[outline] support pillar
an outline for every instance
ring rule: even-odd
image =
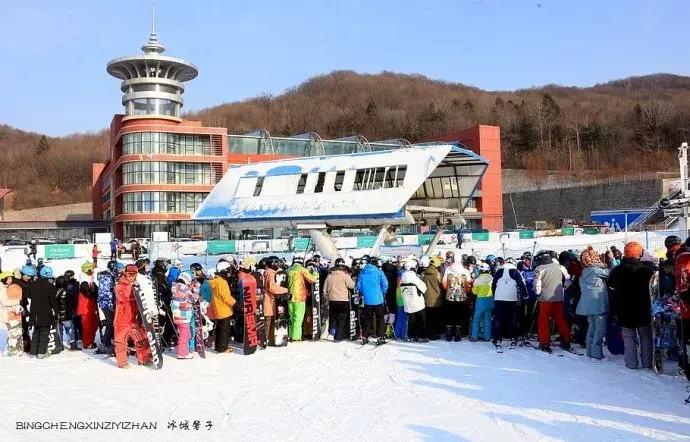
[[[443,229],[439,228],[434,236],[431,241],[425,253],[423,253],[423,256],[427,256],[431,257],[435,250],[435,249],[443,234]]]
[[[310,229],[309,232],[310,233],[312,242],[319,251],[321,255],[333,261],[341,257],[336,245],[331,235],[324,229]]]
[[[370,251],[370,255],[378,257],[380,254],[380,248],[388,236],[388,230],[390,227],[390,225],[383,225],[380,229],[376,240]]]

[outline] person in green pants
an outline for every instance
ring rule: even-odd
[[[288,308],[290,317],[290,328],[289,332],[291,341],[302,341],[302,326],[304,319],[306,309],[305,304],[308,293],[308,284],[315,284],[319,279],[319,275],[316,268],[312,268],[308,269],[304,267],[304,261],[302,257],[296,256],[293,259],[292,266],[288,268],[287,272],[288,276],[288,291],[291,297]]]

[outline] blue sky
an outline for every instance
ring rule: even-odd
[[[384,70],[413,73],[493,90],[508,90],[552,83],[585,86],[627,76],[658,72],[690,75],[689,39],[687,29],[690,6],[689,0],[364,0],[201,0],[195,1],[157,0],[157,30],[160,42],[167,48],[166,55],[182,57],[198,65],[200,77],[187,84],[184,110],[194,110],[268,93],[278,94],[314,75],[342,69],[374,73]],[[150,32],[150,0],[0,0],[0,123],[55,136],[76,132],[93,131],[107,127],[114,113],[122,112],[119,81],[106,75],[105,66],[110,59],[139,53]]]

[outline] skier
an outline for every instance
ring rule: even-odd
[[[211,305],[211,288],[209,282],[209,278],[205,275],[203,266],[197,262],[190,265],[190,270],[192,275],[199,287],[199,293],[201,297],[201,309],[204,316],[204,323],[209,322],[206,326],[208,330],[213,330],[215,317]],[[213,347],[213,342],[214,334],[210,332],[205,341],[205,345],[208,347]]]
[[[385,296],[385,300],[388,313],[385,320],[387,324],[393,324],[394,331],[393,335],[403,340],[406,324],[406,315],[404,312],[404,308],[401,297],[398,305],[398,288],[399,272],[397,263],[386,261],[382,266],[382,270],[387,280],[388,286]]]
[[[137,318],[140,313],[137,304],[133,291],[133,286],[136,285],[141,275],[137,266],[129,263],[125,268],[122,276],[115,287],[115,295],[116,303],[114,324],[115,338],[115,354],[118,367],[125,369],[130,368],[128,361],[128,340],[133,340],[138,362],[141,366],[151,364],[152,354],[146,334],[146,331]]]
[[[480,275],[474,282],[472,289],[472,293],[477,297],[473,316],[470,341],[476,343],[479,339],[480,325],[483,325],[483,340],[487,342],[491,341],[491,317],[494,306],[494,301],[492,289],[493,279],[491,275],[491,269],[487,263],[482,263],[480,266]],[[500,341],[495,341],[494,345],[500,349]]]
[[[172,264],[168,271],[167,278],[168,286],[171,287],[177,280],[180,274],[183,270],[183,262],[179,259],[174,259]]]
[[[82,345],[83,349],[96,349],[95,338],[99,320],[97,310],[98,288],[93,273],[94,268],[92,263],[86,262],[81,267],[82,273],[80,277],[79,290],[79,295],[77,308],[77,312],[81,317],[81,322],[83,331],[82,340]]]
[[[420,261],[423,269],[421,278],[426,286],[426,290],[424,294],[427,331],[428,338],[433,341],[437,340],[442,331],[442,304],[443,300],[441,290],[442,277],[438,269],[442,265],[439,258],[430,259],[426,256],[423,256]]]
[[[405,270],[400,279],[400,286],[403,299],[405,313],[408,315],[408,338],[416,342],[420,342],[424,343],[428,342],[426,322],[425,300],[424,296],[427,290],[427,286],[418,276],[415,271],[417,266],[417,260],[408,259],[403,266]]]
[[[117,279],[117,261],[112,260],[107,263],[107,269],[97,274],[99,319],[101,327],[105,327],[105,331],[102,336],[103,341],[95,354],[105,354],[114,355],[113,338],[114,340],[114,292]]]
[[[325,281],[324,288],[324,294],[328,297],[329,305],[329,323],[335,342],[339,342],[349,336],[349,308],[350,290],[354,289],[355,283],[350,276],[345,270],[345,260],[338,257],[335,261],[335,266],[331,271]]]
[[[604,358],[602,346],[607,327],[607,319],[609,307],[609,295],[607,287],[609,272],[602,263],[599,254],[591,245],[581,253],[580,260],[584,268],[579,281],[581,295],[576,310],[576,315],[587,316],[588,328],[586,339],[586,353],[588,357],[599,360]]]
[[[526,285],[512,258],[508,258],[505,263],[502,269],[498,270],[493,279],[492,288],[494,295],[496,324],[494,340],[494,344],[500,346],[503,338],[507,338],[511,340],[510,347],[513,348],[517,346],[517,336],[515,333],[515,325],[517,309],[521,302],[528,297]]]
[[[302,340],[302,325],[304,320],[306,309],[306,299],[308,295],[307,284],[313,284],[318,282],[319,275],[315,268],[308,270],[303,265],[304,261],[302,257],[296,256],[293,259],[292,266],[288,268],[288,289],[291,299],[289,304],[290,326],[290,336],[291,340],[297,342]]]
[[[564,296],[564,284],[565,278],[560,265],[553,257],[553,252],[543,251],[538,253],[535,259],[537,266],[534,276],[534,289],[539,301],[538,333],[541,350],[551,354],[550,341],[551,341],[550,318],[554,319],[562,340],[561,347],[567,351],[571,351],[571,337],[565,317]]]
[[[280,260],[275,256],[270,256],[267,261],[267,266],[264,273],[265,286],[264,311],[268,342],[268,346],[275,346],[275,329],[276,307],[276,296],[284,295],[288,293],[288,289],[277,283],[276,279],[276,275],[280,268]]]
[[[14,278],[12,272],[2,272],[0,275],[0,322],[5,324],[7,332],[7,346],[10,356],[23,356],[22,329],[22,316],[23,308],[21,305],[23,293],[22,288],[17,284],[13,282]]]
[[[25,265],[20,269],[21,278],[15,282],[20,286],[22,293],[22,298],[20,304],[22,308],[22,333],[23,351],[26,353],[30,351],[30,344],[31,342],[29,332],[29,305],[30,295],[29,286],[34,282],[35,270],[32,266]]]
[[[236,302],[235,298],[232,296],[229,283],[231,267],[228,262],[219,262],[216,267],[215,277],[209,281],[212,295],[211,302],[216,318],[215,327],[215,348],[217,353],[233,353],[232,349],[228,347],[231,329],[231,320],[233,312],[233,308]]]
[[[117,260],[118,256],[118,241],[116,238],[112,238],[111,242],[110,243],[110,249],[111,253],[110,260]]]
[[[76,342],[82,340],[83,334],[83,329],[81,320],[81,316],[77,312],[78,308],[79,292],[79,283],[75,277],[75,272],[71,270],[67,270],[64,275],[67,279],[67,288],[68,296],[75,300],[73,306],[72,319],[74,327],[75,339]]]
[[[67,339],[70,347],[70,351],[76,351],[80,350],[76,343],[75,329],[73,321],[74,314],[78,300],[78,293],[68,291],[68,280],[66,276],[61,275],[56,278],[55,283],[57,292],[56,293],[58,308],[57,317],[58,315],[58,330],[62,339]]]
[[[49,336],[51,327],[54,323],[56,314],[59,310],[56,297],[56,289],[51,280],[53,276],[52,268],[44,265],[39,275],[39,279],[29,287],[31,303],[29,324],[34,327],[31,344],[30,354],[40,359],[47,357],[51,354],[48,350]]]
[[[98,258],[101,252],[98,248],[98,244],[94,244],[92,251],[93,267],[96,268],[97,268],[98,260]]]
[[[625,365],[631,369],[637,369],[641,358],[642,368],[651,369],[653,357],[652,350],[651,317],[651,300],[649,288],[649,284],[654,272],[649,266],[639,260],[644,252],[642,246],[636,242],[629,242],[624,249],[624,257],[619,265],[614,268],[609,275],[608,286],[610,293],[610,312],[622,328],[625,350]],[[638,342],[640,355],[638,360]]]
[[[446,293],[444,308],[446,315],[446,340],[450,342],[452,339],[456,342],[461,341],[461,324],[464,324],[469,316],[469,307],[468,294],[470,291],[470,282],[471,276],[469,272],[460,262],[456,262],[453,256],[446,259],[446,265],[442,280],[442,284]]]
[[[146,301],[143,303],[149,306],[154,306],[155,313],[152,320],[154,327],[156,331],[159,344],[160,344],[160,336],[161,332],[159,324],[159,319],[163,314],[160,308],[160,304],[157,293],[154,287],[154,283],[151,278],[150,260],[146,258],[142,258],[135,262],[138,272],[136,276],[136,283],[139,287],[139,288],[142,299]]]
[[[372,328],[372,322],[375,322],[377,338],[376,344],[380,345],[385,343],[384,334],[384,316],[385,312],[384,301],[384,294],[388,289],[388,282],[385,275],[377,266],[370,262],[366,264],[357,277],[356,288],[363,299],[364,306],[362,324],[362,344],[367,344]]]
[[[172,290],[171,308],[173,320],[178,332],[177,355],[177,359],[191,359],[195,356],[189,351],[194,348],[190,343],[192,336],[191,325],[194,320],[194,303],[199,301],[199,285],[192,277],[190,273],[185,272],[181,272],[177,280],[173,283]]]
[[[31,240],[31,241],[29,245],[29,253],[26,255],[30,258],[32,255],[33,257],[33,259],[36,260],[37,249],[37,245],[36,240]]]

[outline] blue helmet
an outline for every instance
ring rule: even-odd
[[[40,265],[43,265],[44,263],[44,258],[38,258],[37,262],[39,266]]]
[[[29,259],[31,258],[27,259],[25,264],[26,266],[30,266],[30,268],[33,264],[31,259]]]
[[[45,267],[42,267],[39,273],[39,278],[52,279],[53,277],[53,272],[52,268],[48,266],[43,266]]]
[[[496,260],[496,256],[491,254],[491,255],[486,256],[485,261],[488,262],[495,262]]]
[[[22,267],[20,271],[22,275],[25,275],[31,277],[35,277],[36,273],[35,268],[31,266],[26,265]]]
[[[117,273],[122,273],[124,271],[125,267],[126,266],[122,263],[118,262],[116,265],[116,269]]]

